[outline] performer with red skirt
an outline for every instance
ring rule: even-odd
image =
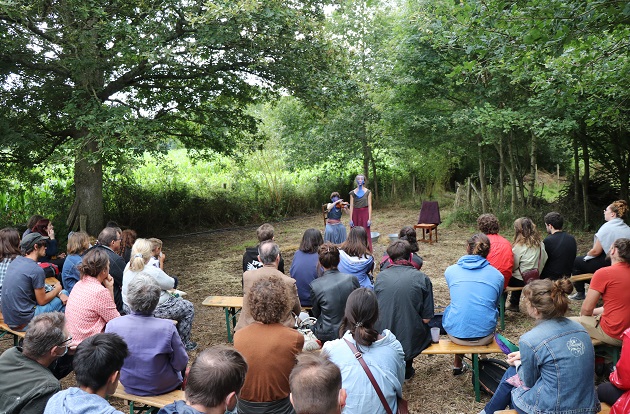
[[[357,188],[350,192],[350,213],[351,219],[349,224],[351,228],[355,226],[361,226],[365,228],[368,236],[369,251],[372,252],[372,243],[370,227],[371,227],[372,205],[372,195],[370,190],[364,187],[365,181],[365,176],[361,175],[357,175],[355,180],[357,185]]]

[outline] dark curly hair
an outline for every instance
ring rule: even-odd
[[[494,214],[487,213],[480,215],[477,219],[477,226],[480,231],[485,234],[498,234],[500,226],[499,227],[499,222],[497,218]]]
[[[287,313],[290,308],[290,303],[288,302],[289,294],[287,287],[281,279],[275,276],[268,276],[262,278],[254,283],[247,295],[247,298],[252,318],[256,321],[266,324],[272,324],[280,322]]]

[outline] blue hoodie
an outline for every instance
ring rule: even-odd
[[[158,414],[204,414],[199,411],[189,406],[182,400],[178,400],[171,404],[165,406],[158,411]]]
[[[72,387],[55,394],[48,402],[44,414],[124,414],[110,405],[107,400],[95,394],[90,394],[76,387]]]
[[[360,257],[350,256],[344,251],[340,249],[340,262],[338,266],[338,270],[343,273],[346,273],[357,277],[361,287],[373,289],[373,284],[368,274],[371,274],[374,264],[374,260],[373,256],[366,256]]]
[[[484,258],[478,255],[465,255],[460,258],[457,263],[448,267],[445,272],[445,278],[450,291],[451,302],[445,310],[443,318],[443,326],[447,333],[455,337],[463,339],[480,338],[489,335],[495,331],[497,322],[499,298],[503,290],[504,279],[501,273],[496,269]]]

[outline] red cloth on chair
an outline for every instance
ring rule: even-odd
[[[422,204],[421,210],[419,215],[418,224],[440,224],[441,222],[439,209],[439,205],[437,201],[424,201]]]

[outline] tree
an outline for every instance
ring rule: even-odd
[[[22,166],[30,166],[52,158],[74,164],[75,201],[78,214],[87,216],[87,231],[96,235],[103,223],[102,166],[130,154],[159,150],[166,140],[175,138],[188,148],[203,152],[206,148],[229,153],[236,141],[255,129],[255,119],[244,111],[246,106],[272,93],[288,90],[303,98],[315,98],[319,90],[313,86],[334,62],[336,55],[331,45],[322,35],[325,0],[295,0],[288,5],[283,1],[223,0],[211,2],[176,0],[122,1],[69,0],[61,2],[37,0],[5,2],[0,5],[0,159],[6,171]]]

